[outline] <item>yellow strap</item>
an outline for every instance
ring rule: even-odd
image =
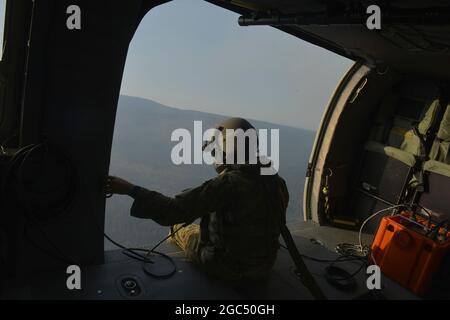
[[[347,225],[352,226],[356,226],[357,224],[358,223],[354,221],[350,221],[339,219],[333,219],[333,222],[339,224]]]

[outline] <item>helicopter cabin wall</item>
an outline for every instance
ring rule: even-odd
[[[323,191],[319,196],[319,212],[321,224],[326,224],[354,228],[357,224],[351,213],[350,204],[355,176],[360,163],[360,159],[364,144],[370,132],[371,122],[383,97],[399,79],[399,75],[394,71],[390,70],[382,72],[372,68],[369,73],[354,87],[333,129],[334,133],[329,144],[324,163],[320,191],[325,187],[329,190],[327,202]]]
[[[8,173],[11,180],[6,179],[8,196],[7,215],[12,218],[6,228],[13,231],[8,240],[9,248],[9,268],[15,270],[15,276],[33,276],[37,271],[59,266],[96,264],[103,262],[104,244],[103,232],[105,200],[104,185],[108,172],[115,117],[123,71],[129,44],[143,16],[152,8],[167,1],[155,0],[131,0],[125,1],[91,0],[51,0],[34,2],[27,57],[24,62],[27,71],[21,98],[18,148],[25,147],[20,155],[12,159],[20,164],[10,164]],[[47,210],[43,204],[53,204],[57,199],[49,199],[62,190],[66,190],[64,211]],[[23,188],[16,188],[16,176],[24,176],[35,189],[23,193]],[[18,172],[19,168],[28,168],[26,172]],[[36,198],[40,198],[38,205],[34,206]]]
[[[355,101],[348,104],[341,114],[325,161],[326,165],[324,171],[331,173],[330,177],[322,179],[328,188],[328,210],[322,205],[322,212],[324,223],[340,227],[357,228],[370,215],[383,209],[408,202],[417,202],[421,195],[412,186],[416,185],[423,175],[420,168],[424,168],[424,175],[433,177],[424,179],[437,184],[449,186],[450,166],[445,162],[448,158],[448,127],[445,115],[446,105],[440,106],[443,102],[442,81],[397,73],[395,71],[379,72],[373,69],[367,78],[367,82]],[[449,204],[439,197],[439,187],[432,192],[424,192],[422,202],[429,204],[431,198],[435,204],[440,198],[440,211]],[[435,141],[431,136],[427,139],[435,142],[426,147],[427,151],[422,154],[422,138],[432,132],[438,132]],[[375,232],[383,213],[371,220],[366,227],[366,231]],[[422,158],[432,160],[418,165],[417,161]],[[447,116],[450,120],[450,107]],[[392,213],[388,210],[384,215]],[[425,184],[421,179],[420,183]]]

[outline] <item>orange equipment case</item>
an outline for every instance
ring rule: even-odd
[[[418,228],[411,227],[411,222],[410,218],[413,214],[406,212],[396,215],[382,218],[381,222],[372,245],[372,254],[373,262],[378,265],[383,273],[392,279],[396,281],[416,294],[420,296],[426,293],[429,288],[434,275],[439,271],[442,261],[446,254],[450,252],[450,237],[446,230],[441,241],[432,238],[424,232],[420,232],[420,226],[424,225],[424,221],[417,222]]]

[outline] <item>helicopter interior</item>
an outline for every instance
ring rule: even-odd
[[[273,275],[266,284],[254,283],[231,287],[211,279],[187,262],[173,245],[165,244],[159,249],[172,258],[179,267],[174,276],[166,279],[149,276],[145,265],[117,251],[104,253],[105,181],[108,173],[113,132],[120,87],[129,44],[140,21],[152,8],[169,1],[162,0],[98,1],[78,0],[78,4],[87,14],[83,16],[83,29],[74,31],[66,28],[68,0],[31,1],[15,0],[7,2],[3,55],[0,64],[0,136],[2,143],[0,162],[2,212],[0,226],[1,280],[7,298],[175,298],[236,298],[305,299],[312,298],[293,270],[288,252],[281,250]],[[450,174],[448,152],[449,112],[446,83],[450,70],[448,25],[442,25],[448,13],[448,4],[443,1],[392,1],[391,22],[407,24],[420,16],[422,10],[432,8],[432,26],[389,28],[379,33],[372,33],[361,25],[361,12],[349,6],[350,1],[228,1],[207,1],[242,14],[241,25],[266,24],[354,60],[358,61],[339,86],[325,114],[312,156],[305,197],[305,217],[314,221],[289,226],[297,245],[305,255],[330,262],[339,256],[331,250],[340,242],[356,243],[357,232],[334,227],[355,228],[374,211],[407,201],[418,204],[438,219],[448,219],[450,202],[441,192],[450,186]],[[411,292],[384,276],[382,296],[367,290],[365,272],[355,274],[356,284],[352,291],[339,290],[323,277],[323,262],[310,260],[307,265],[328,297],[337,299],[374,298],[416,298]],[[86,266],[86,277],[82,291],[68,291],[65,285],[67,263]],[[424,189],[410,188],[417,179],[427,179]],[[351,270],[360,268],[354,260],[344,264]],[[367,229],[373,233],[379,220],[374,219]],[[164,259],[153,267],[171,268]],[[327,185],[330,191],[326,200],[321,190]],[[409,9],[407,17],[399,14],[401,7]],[[374,235],[368,234],[362,237],[369,244]]]
[[[329,155],[326,160],[325,173],[330,190],[330,200],[336,217],[330,218],[331,210],[321,217],[333,220],[338,224],[356,225],[372,212],[402,203],[408,195],[411,201],[421,203],[425,201],[430,210],[434,211],[443,218],[448,210],[442,199],[428,200],[432,193],[437,192],[445,188],[448,175],[447,135],[448,119],[447,102],[434,81],[401,76],[394,73],[390,75],[376,73],[365,78],[362,83],[365,87],[355,102],[349,104],[349,108],[343,111],[335,128],[334,135],[328,146]],[[422,194],[412,194],[414,190],[407,190],[419,178],[413,173],[415,167],[425,168],[424,175],[430,177],[430,183]],[[431,190],[437,173],[443,176],[439,180],[440,186],[434,185],[435,191]],[[375,219],[372,228],[373,233],[379,222]],[[358,215],[348,219],[344,218],[349,213]],[[362,103],[365,107],[364,111],[359,107]],[[359,168],[355,180],[355,168]],[[429,137],[426,143],[426,133]]]

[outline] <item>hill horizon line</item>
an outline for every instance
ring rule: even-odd
[[[221,114],[202,111],[191,109],[169,106],[154,100],[146,98],[128,95],[124,94],[120,94],[118,98],[129,98],[139,100],[142,102],[157,104],[159,107],[178,111],[185,112],[189,112],[198,113],[215,116],[226,117],[232,117],[234,116]],[[316,131],[310,129],[283,124],[272,122],[266,120],[262,120],[250,118],[245,118],[250,122],[257,122],[270,124],[280,126],[287,128],[305,131],[315,133]]]

